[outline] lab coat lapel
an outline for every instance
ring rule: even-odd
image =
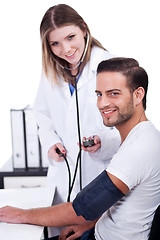
[[[93,71],[90,67],[90,65],[88,62],[83,70],[77,85],[77,89],[79,89],[85,85],[93,78],[94,74],[94,69]]]
[[[82,87],[94,78],[96,74],[98,64],[105,58],[104,55],[104,50],[100,50],[98,47],[93,47],[91,52],[91,56],[90,59],[85,66],[83,70],[82,74],[80,78],[80,80],[77,85],[77,89],[81,88]]]
[[[70,102],[72,98],[69,88],[69,87],[68,83],[60,79],[59,78],[59,83],[60,81],[58,88],[56,89],[60,92],[61,96],[66,100],[64,101]]]

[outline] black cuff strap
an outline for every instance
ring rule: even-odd
[[[113,184],[113,183],[110,179],[106,171],[106,170],[99,175],[89,184],[79,193],[77,195],[73,202],[73,207],[75,211],[78,216],[82,216],[87,220],[94,220],[98,219],[101,215],[115,203],[125,195]]]

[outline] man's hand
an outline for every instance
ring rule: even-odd
[[[92,228],[94,228],[96,221],[92,221],[94,222],[88,222],[84,224],[78,225],[76,225],[70,226],[61,231],[59,238],[59,240],[73,240],[79,238],[77,237],[81,237],[84,232],[91,229]]]
[[[9,206],[5,206],[5,207],[0,208],[0,221],[10,223],[23,223],[23,221],[25,210],[14,207]]]

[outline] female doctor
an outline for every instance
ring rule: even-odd
[[[77,171],[75,180],[71,195],[71,201],[80,190],[80,180],[83,188],[103,170],[105,169],[110,159],[117,150],[120,143],[119,133],[115,129],[104,127],[101,116],[97,108],[95,91],[96,87],[96,70],[98,65],[101,61],[113,57],[95,38],[92,37],[87,25],[80,15],[73,9],[69,6],[64,4],[59,4],[48,9],[43,18],[40,26],[40,30],[42,45],[42,62],[43,68],[42,75],[34,106],[35,113],[37,121],[40,140],[44,154],[49,159],[48,182],[52,185],[56,186],[56,192],[53,203],[54,205],[67,200],[69,180],[66,162],[63,157],[60,157],[56,150],[58,148],[64,155],[68,161],[71,173],[71,179],[73,180],[80,145],[78,145],[79,139],[77,127],[77,117],[76,94],[75,88],[77,86],[79,119],[80,129],[80,134],[83,138],[93,136],[95,145],[90,147],[82,147],[81,160],[81,171]],[[55,230],[50,235],[52,236],[60,234]],[[76,79],[76,86],[75,85],[75,77]]]

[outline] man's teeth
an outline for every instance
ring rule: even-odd
[[[105,111],[104,113],[106,114],[114,111]]]

